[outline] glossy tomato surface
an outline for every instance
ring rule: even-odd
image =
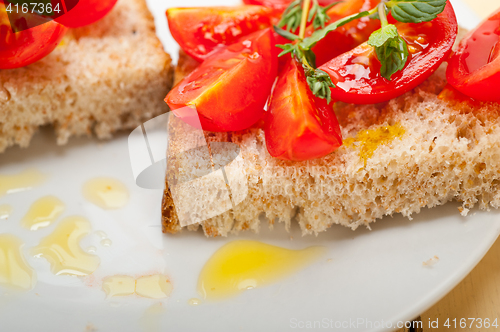
[[[209,131],[231,131],[240,130],[250,127],[262,117],[265,104],[277,74],[277,53],[274,46],[274,36],[270,28],[253,33],[211,55],[195,70],[170,91],[165,100],[172,110],[178,117],[183,118],[182,108],[186,106],[197,109],[202,128]],[[185,118],[185,122],[189,123],[190,119]]]
[[[338,122],[331,106],[327,104],[326,100],[315,97],[308,86],[302,67],[296,60],[290,59],[285,67],[280,73],[269,104],[269,108],[265,116],[265,134],[267,148],[271,156],[281,159],[298,161],[319,158],[332,152],[342,145],[342,138]]]
[[[368,17],[364,17],[353,21],[331,32],[323,39],[317,43],[313,49],[316,55],[316,65],[319,66],[323,64],[337,56],[350,50],[368,40],[372,32],[380,28],[380,21],[372,19]],[[330,19],[327,25],[345,17],[363,11],[367,11],[377,6],[381,0],[345,0],[329,9],[327,13]],[[309,36],[313,31],[310,26],[307,32]]]
[[[70,28],[75,28],[85,26],[96,22],[108,14],[115,5],[118,0],[79,0],[77,4],[70,10],[63,15],[55,19],[58,23]],[[54,5],[59,1],[52,0]]]
[[[9,69],[23,67],[35,62],[43,58],[52,52],[60,42],[67,30],[67,28],[55,22],[51,21],[26,30],[15,33],[12,30],[4,3],[0,1],[0,69]],[[22,20],[24,20],[32,14],[23,14]],[[15,20],[16,16],[12,14],[11,19]],[[32,19],[39,19],[35,17]]]
[[[281,12],[285,10],[294,0],[244,0],[242,1],[246,4],[255,5],[260,5],[268,7]],[[327,6],[332,3],[339,1],[337,0],[318,0],[318,3],[322,6]]]
[[[387,101],[413,89],[427,79],[449,55],[457,33],[457,21],[451,4],[448,2],[443,12],[433,21],[416,24],[395,23],[399,32],[408,44],[409,57],[404,69],[392,75],[390,81],[381,76],[380,71],[381,66],[376,56],[374,48],[365,43],[333,59],[318,68],[328,73],[336,87],[331,89],[333,99],[347,103],[362,104],[369,104]]]
[[[447,80],[452,86],[464,94],[475,99],[483,101],[491,101],[500,102],[500,9],[468,34],[461,42],[457,50],[450,59],[447,71]]]
[[[254,32],[271,26],[273,17],[272,14],[272,9],[261,6],[239,6],[235,7],[209,7],[187,8],[169,8],[166,13],[171,33],[174,38],[185,52],[199,61],[204,61],[218,46],[232,44],[242,37]]]

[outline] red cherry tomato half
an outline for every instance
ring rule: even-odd
[[[246,4],[255,5],[260,5],[268,7],[278,11],[283,11],[295,0],[244,0],[242,1]],[[339,0],[318,0],[319,5],[323,6],[327,6],[334,2],[336,2]]]
[[[318,98],[313,95],[308,85],[301,65],[291,58],[284,69],[280,74],[271,98],[268,110],[265,117],[265,135],[267,148],[271,156],[281,159],[298,161],[319,158],[332,152],[342,145],[342,138],[339,125],[332,107],[323,99]]]
[[[272,9],[261,6],[240,6],[236,7],[209,7],[187,8],[169,8],[166,13],[171,33],[174,38],[185,52],[199,61],[203,61],[219,46],[232,44],[242,37],[254,32],[271,26],[273,17],[273,13]]]
[[[319,66],[323,64],[337,56],[350,50],[368,40],[372,32],[380,28],[380,21],[371,19],[367,16],[360,19],[355,20],[331,32],[323,39],[318,42],[313,49],[316,55],[316,65]],[[367,11],[377,6],[381,0],[346,0],[329,9],[327,13],[330,19],[327,25],[345,17],[363,11]],[[312,27],[307,30],[308,36],[313,32]]]
[[[475,99],[483,101],[491,101],[500,102],[500,95],[498,86],[500,85],[500,10],[499,10],[468,34],[460,43],[458,49],[450,59],[447,71],[447,80],[452,86],[464,94]]]
[[[77,4],[70,10],[63,15],[55,19],[55,21],[69,28],[75,28],[88,25],[98,21],[108,14],[115,5],[118,0],[79,0]],[[54,5],[60,1],[50,0]]]
[[[265,104],[277,74],[277,53],[274,46],[274,37],[270,28],[252,33],[239,41],[220,50],[210,56],[196,69],[171,90],[165,100],[172,110],[178,117],[183,118],[182,108],[187,106],[197,109],[202,128],[209,131],[234,131],[248,128],[258,121],[263,115]],[[189,118],[184,121],[189,123]]]
[[[318,68],[328,73],[336,87],[331,89],[333,99],[347,103],[362,104],[369,104],[387,101],[413,89],[427,79],[448,56],[457,34],[457,21],[451,5],[448,1],[445,10],[433,21],[416,24],[411,24],[396,23],[399,33],[407,41],[409,54],[407,63],[403,70],[396,73],[392,76],[390,81],[381,76],[380,71],[381,66],[372,47],[365,43],[335,58]]]
[[[43,58],[52,52],[60,42],[67,30],[67,28],[55,22],[51,21],[37,26],[30,29],[14,33],[11,27],[4,3],[0,1],[0,69],[9,69],[23,67],[35,62]],[[23,14],[23,20],[33,14]],[[15,20],[15,14],[10,17]]]

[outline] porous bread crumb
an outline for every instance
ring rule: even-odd
[[[15,144],[26,147],[39,126],[52,124],[55,128],[58,144],[65,144],[70,136],[95,134],[98,138],[109,138],[113,132],[123,129],[135,128],[144,121],[168,110],[163,100],[171,86],[173,78],[173,70],[170,57],[165,52],[155,33],[154,20],[148,9],[144,0],[119,0],[114,9],[103,19],[86,27],[69,30],[60,45],[47,57],[27,67],[9,70],[0,70],[0,152]]]
[[[344,139],[354,138],[361,131],[399,124],[404,130],[404,134],[377,146],[372,156],[365,161],[360,154],[360,145],[345,145],[329,155],[319,159],[301,162],[283,161],[270,156],[266,149],[263,129],[255,128],[236,133],[209,133],[211,141],[229,141],[240,145],[242,158],[237,166],[245,172],[248,185],[248,197],[232,210],[200,223],[207,236],[224,236],[244,230],[258,231],[261,225],[259,217],[263,215],[271,228],[277,222],[283,222],[289,229],[292,218],[296,217],[303,234],[316,234],[326,230],[334,224],[339,224],[355,229],[360,226],[366,226],[385,216],[399,213],[408,218],[425,207],[429,208],[443,204],[454,199],[461,202],[465,210],[477,205],[482,209],[500,207],[500,105],[496,103],[479,102],[473,104],[465,102],[451,102],[438,97],[446,83],[444,65],[426,81],[414,90],[388,102],[374,105],[355,105],[338,103],[335,111],[340,122]],[[181,230],[167,186],[164,193],[162,222],[164,231],[174,233]],[[196,230],[200,225],[190,225],[187,230]]]
[[[460,213],[463,217],[466,217],[467,216],[469,211],[471,210],[462,206],[461,206],[459,207],[458,208],[458,209]]]

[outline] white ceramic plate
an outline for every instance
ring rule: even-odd
[[[0,156],[0,174],[12,174],[33,167],[49,175],[49,181],[33,190],[0,197],[0,204],[11,204],[15,210],[9,220],[0,222],[0,233],[14,233],[25,241],[25,254],[58,224],[33,232],[22,229],[19,221],[32,203],[44,195],[56,195],[68,206],[63,216],[82,215],[90,219],[94,231],[105,231],[113,242],[111,247],[102,247],[95,232],[83,239],[81,247],[96,246],[102,264],[92,277],[82,278],[52,275],[45,260],[30,257],[27,261],[37,270],[38,282],[34,290],[23,294],[14,294],[0,288],[0,331],[63,331],[67,332],[78,331],[272,331],[307,330],[307,324],[316,324],[317,328],[344,331],[374,331],[391,330],[386,324],[412,319],[434,304],[457,284],[482,258],[500,233],[500,212],[473,212],[467,217],[459,216],[456,203],[424,211],[410,221],[401,217],[386,218],[372,225],[372,232],[362,228],[354,232],[339,225],[316,237],[302,237],[296,226],[289,235],[280,224],[272,231],[263,228],[260,235],[242,234],[238,239],[254,239],[283,247],[297,249],[315,245],[325,246],[328,252],[322,259],[298,273],[270,286],[252,290],[227,301],[190,306],[187,299],[200,296],[195,292],[198,274],[209,257],[224,244],[235,239],[207,239],[200,233],[184,233],[173,236],[162,236],[159,218],[161,191],[142,189],[135,185],[128,154],[127,135],[123,134],[108,142],[101,142],[85,139],[72,139],[68,146],[57,147],[52,132],[46,129],[35,137],[29,149],[12,148]],[[163,302],[134,296],[107,299],[100,286],[103,277],[119,274],[136,276],[162,272],[170,277],[174,286],[172,296]],[[97,176],[112,176],[126,184],[131,194],[131,202],[123,209],[107,212],[86,201],[81,194],[84,181]],[[182,2],[150,0],[150,7],[155,13],[159,33],[168,51],[175,55],[177,48],[167,33],[164,11],[167,6],[208,4],[202,1],[186,0]],[[461,24],[472,28],[477,21],[460,1],[454,1]],[[423,261],[439,256],[438,262],[431,267],[423,266]],[[229,4],[233,2],[219,0],[209,4]]]

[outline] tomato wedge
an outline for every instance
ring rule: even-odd
[[[317,43],[313,49],[316,55],[316,65],[319,66],[323,64],[337,56],[350,50],[368,40],[371,33],[380,28],[380,21],[371,19],[367,16],[353,21],[341,27],[330,33],[323,39]],[[381,0],[346,0],[329,9],[327,13],[330,19],[327,25],[347,16],[363,11],[367,11],[373,8],[379,4]],[[307,32],[309,36],[313,31],[310,26]]]
[[[196,69],[171,90],[165,100],[176,115],[182,119],[184,116],[181,108],[187,106],[197,109],[202,128],[209,131],[233,131],[240,130],[250,127],[260,119],[264,112],[264,107],[277,74],[277,55],[274,38],[272,31],[268,28],[246,36],[236,43],[219,50],[208,58]],[[190,123],[187,117],[184,122]]]
[[[33,63],[43,58],[49,54],[54,50],[66,33],[67,28],[55,22],[50,21],[32,28],[20,31],[16,33],[13,32],[3,1],[0,1],[0,69],[9,69],[23,67]],[[26,19],[40,20],[37,14],[23,13],[21,18],[13,24],[26,24]],[[15,15],[11,15],[11,19],[16,20]]]
[[[246,4],[255,5],[260,5],[268,7],[281,12],[285,10],[294,0],[244,0],[242,1]],[[319,5],[323,6],[327,6],[332,3],[339,1],[337,0],[318,0]]]
[[[452,86],[464,94],[472,98],[483,101],[491,101],[500,102],[500,95],[498,87],[500,84],[500,9],[492,15],[475,29],[468,34],[460,43],[458,49],[450,59],[447,71],[447,80]]]
[[[302,66],[294,59],[290,59],[280,74],[272,95],[269,105],[269,109],[265,116],[265,135],[267,148],[271,156],[281,159],[298,161],[319,158],[332,152],[342,145],[342,138],[338,121],[332,107],[323,99],[318,98],[313,95],[306,81]]]
[[[221,45],[229,45],[235,42],[242,37],[251,33],[271,26],[273,18],[273,10],[262,6],[239,6],[235,7],[209,7],[187,8],[169,8],[166,13],[171,33],[174,38],[185,52],[200,62],[204,60]]]
[[[109,13],[113,8],[117,2],[117,0],[79,0],[74,7],[63,15],[55,19],[59,23],[67,27],[72,28],[82,27],[97,22]],[[59,2],[57,1],[51,0],[54,6]],[[69,1],[65,0],[66,6],[69,6]],[[75,0],[70,1],[75,4]]]
[[[369,104],[387,101],[413,89],[427,79],[449,55],[457,33],[457,21],[451,5],[448,1],[445,10],[432,21],[416,24],[395,23],[399,32],[408,44],[409,57],[404,69],[393,75],[390,81],[381,76],[380,71],[381,66],[372,47],[365,43],[333,59],[318,68],[328,73],[336,87],[331,89],[332,93],[332,98],[342,102],[358,104]]]

